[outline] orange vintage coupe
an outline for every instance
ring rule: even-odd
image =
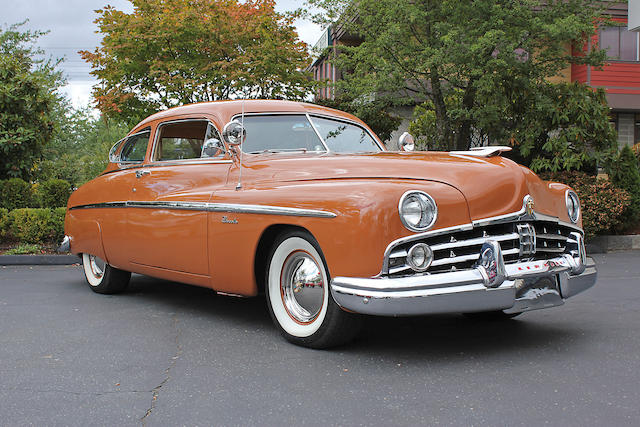
[[[500,156],[507,147],[488,147],[462,152],[412,152],[412,138],[406,133],[399,142],[405,151],[390,152],[363,122],[346,113],[310,104],[281,101],[227,101],[189,105],[157,113],[144,120],[110,150],[110,164],[102,174],[73,193],[68,203],[63,246],[82,257],[87,283],[97,293],[119,293],[127,287],[131,272],[215,289],[219,293],[249,297],[264,293],[273,322],[287,340],[305,346],[322,348],[346,342],[356,334],[363,315],[404,316],[460,312],[505,319],[530,310],[555,306],[595,284],[597,271],[585,252],[579,200],[574,191],[562,184],[542,181],[530,170]]]

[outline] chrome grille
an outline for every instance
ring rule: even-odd
[[[456,229],[443,234],[435,232],[433,236],[429,236],[399,243],[391,249],[385,264],[388,269],[384,272],[391,276],[399,276],[411,274],[415,274],[406,262],[406,256],[410,247],[419,242],[425,243],[433,249],[434,259],[427,272],[431,273],[436,272],[453,271],[472,268],[479,256],[480,249],[483,243],[489,240],[499,241],[506,264],[522,261],[540,260],[555,257],[567,251],[567,240],[571,232],[575,232],[575,229],[552,221],[529,220],[527,221],[517,221],[471,227],[466,230]]]

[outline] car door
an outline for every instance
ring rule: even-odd
[[[127,136],[113,146],[110,153],[110,161],[118,165],[118,169],[107,172],[100,177],[104,184],[101,186],[102,192],[99,196],[101,201],[113,203],[112,208],[96,211],[95,216],[102,238],[104,250],[111,265],[127,268],[131,258],[133,246],[127,231],[127,221],[128,213],[127,203],[130,199],[132,189],[136,182],[136,171],[142,166],[145,159],[152,131],[151,127],[146,127]]]
[[[127,222],[128,234],[135,248],[130,259],[132,263],[164,270],[200,276],[209,276],[207,245],[207,215],[208,203],[214,191],[226,183],[229,168],[232,162],[225,150],[218,131],[213,123],[203,118],[187,118],[159,123],[155,132],[154,143],[149,162],[136,171],[136,177],[130,199]]]

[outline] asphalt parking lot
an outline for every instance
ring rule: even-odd
[[[563,307],[528,313],[508,322],[478,322],[456,315],[398,319],[370,319],[356,343],[329,351],[310,350],[287,344],[272,326],[264,300],[217,296],[209,290],[134,275],[129,292],[114,297],[95,294],[88,289],[78,266],[1,267],[0,275],[0,425],[418,425],[640,425],[640,251],[595,256],[600,275],[596,287],[568,301]]]

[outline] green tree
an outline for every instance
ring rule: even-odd
[[[43,149],[51,139],[55,130],[55,123],[52,118],[52,112],[61,97],[54,92],[63,84],[63,77],[54,69],[59,61],[36,59],[42,52],[34,47],[33,43],[46,32],[38,31],[20,31],[24,22],[0,29],[0,178],[17,177],[29,180],[34,173],[34,165],[40,156]]]
[[[376,102],[361,102],[349,98],[342,94],[334,98],[336,99],[325,98],[317,101],[318,104],[347,112],[354,115],[362,120],[369,125],[379,138],[383,141],[389,140],[393,131],[397,128],[401,121],[399,117],[389,114],[386,110],[391,106],[386,103]]]
[[[100,174],[107,166],[109,149],[117,141],[124,137],[129,129],[129,124],[94,116],[93,112],[88,108],[73,110],[68,106],[69,110],[61,109],[56,116],[59,128],[51,142],[43,151],[42,159],[37,163],[36,177],[40,181],[52,179],[62,179],[75,186],[79,186]]]
[[[337,18],[336,25],[362,41],[356,46],[340,46],[340,54],[333,60],[344,76],[337,89],[354,99],[365,96],[401,105],[418,104],[416,129],[424,131],[423,144],[446,149],[468,149],[476,139],[501,142],[523,147],[524,156],[540,153],[550,157],[558,154],[582,156],[581,148],[588,142],[609,145],[612,141],[612,133],[592,133],[609,121],[605,109],[599,107],[601,97],[585,95],[588,89],[565,86],[557,88],[548,81],[572,64],[603,65],[606,53],[594,47],[583,55],[573,55],[572,51],[585,45],[599,23],[603,23],[601,3],[584,0],[477,0],[473,1],[447,0],[399,1],[391,0],[307,0],[311,6],[320,7],[323,13],[315,17],[320,21]],[[590,131],[573,126],[570,132],[563,123],[550,123],[541,116],[559,108],[575,108],[555,115],[559,119],[579,116],[583,107],[596,116],[588,118],[596,123]],[[577,106],[564,98],[581,91],[581,103]],[[574,158],[561,163],[560,167],[577,167],[583,160]],[[558,165],[538,161],[534,166],[554,170]],[[559,129],[562,138],[544,137]],[[592,141],[581,141],[584,134],[595,137]]]
[[[119,117],[130,122],[138,120],[157,110],[188,103],[226,99],[233,97],[293,99],[302,99],[312,92],[313,82],[303,70],[308,61],[306,45],[299,41],[293,25],[294,15],[283,15],[274,11],[275,0],[200,0],[196,2],[187,0],[131,0],[134,6],[134,13],[128,14],[108,6],[98,12],[97,24],[103,36],[102,45],[93,52],[81,51],[82,57],[92,65],[93,73],[100,81],[93,93],[99,109],[108,117]]]

